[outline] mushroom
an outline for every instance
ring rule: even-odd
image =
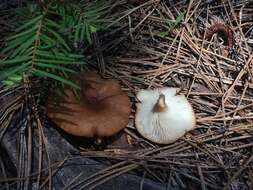
[[[57,105],[51,96],[47,104],[47,111],[48,117],[67,133],[77,136],[86,137],[95,137],[99,138],[111,136],[118,132],[127,125],[129,116],[131,111],[131,104],[129,98],[122,90],[118,82],[114,80],[106,80],[101,78],[98,74],[91,72],[82,73],[73,79],[81,86],[80,96],[78,98],[71,89],[64,89],[63,96],[59,100]]]
[[[186,133],[194,128],[196,124],[195,114],[191,105],[187,100],[184,95],[177,95],[177,88],[167,88],[163,88],[152,90],[142,90],[137,94],[137,98],[140,102],[136,104],[137,108],[135,119],[135,124],[137,129],[139,133],[147,139],[153,142],[161,144],[166,144],[171,143],[175,141]]]

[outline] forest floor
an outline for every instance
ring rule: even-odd
[[[91,68],[98,70],[103,77],[116,79],[120,81],[122,88],[131,98],[132,110],[129,123],[116,143],[108,144],[101,150],[83,146],[76,142],[82,156],[112,163],[112,168],[123,167],[118,170],[123,173],[130,172],[166,185],[169,190],[171,186],[181,189],[228,189],[235,190],[239,189],[250,190],[253,186],[253,32],[253,3],[249,1],[238,0],[218,1],[211,0],[205,1],[168,1],[136,1],[132,5],[124,0],[116,1],[113,11],[116,19],[112,26],[113,30],[98,33],[95,38],[95,53],[90,56]],[[181,94],[185,95],[193,107],[197,122],[196,128],[174,143],[167,145],[158,145],[147,140],[138,133],[134,125],[136,94],[140,89],[166,87],[178,87]],[[98,65],[93,65],[95,57]]]
[[[157,145],[144,139],[137,133],[133,124],[136,111],[132,110],[131,121],[125,131],[131,142],[139,147],[136,152],[125,150],[115,154],[108,150],[102,153],[103,157],[120,158],[131,158],[138,163],[142,163],[144,170],[149,177],[173,186],[177,185],[182,188],[187,188],[186,179],[197,184],[195,189],[221,188],[228,189],[250,189],[253,185],[253,123],[253,36],[253,4],[245,1],[153,1],[147,1],[127,8],[123,6],[118,25],[119,29],[101,37],[101,44],[104,60],[99,62],[100,71],[106,76],[116,78],[121,81],[125,90],[132,99],[133,104],[136,103],[135,94],[141,89],[162,87],[166,86],[179,88],[193,106],[197,119],[197,127],[184,137],[172,144],[164,146]],[[85,152],[84,154],[98,154],[93,152]]]

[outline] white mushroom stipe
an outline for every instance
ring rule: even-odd
[[[177,88],[160,88],[162,89],[148,90],[141,90],[137,95],[137,99],[141,102],[136,104],[137,108],[135,119],[135,123],[136,127],[140,134],[150,141],[161,144],[166,144],[171,143],[175,141],[186,133],[194,128],[196,124],[195,114],[191,105],[187,100],[184,95],[177,95]]]

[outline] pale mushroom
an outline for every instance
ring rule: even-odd
[[[81,86],[81,93],[78,99],[71,89],[64,89],[64,94],[59,100],[59,104],[56,104],[50,97],[47,106],[47,113],[50,119],[54,121],[58,126],[68,133],[76,136],[87,137],[94,137],[99,138],[112,136],[121,130],[127,125],[129,116],[131,111],[131,104],[129,98],[122,90],[118,82],[114,80],[108,80],[102,79],[97,73],[89,73],[87,72],[75,77],[75,81]]]
[[[137,108],[135,119],[135,123],[136,127],[140,134],[150,141],[161,144],[166,144],[171,143],[175,141],[186,133],[194,128],[196,124],[195,114],[191,105],[187,100],[184,95],[177,95],[178,88],[159,88],[161,89],[149,90],[142,90],[137,94],[137,98],[140,102],[136,104]]]

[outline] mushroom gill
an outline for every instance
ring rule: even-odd
[[[177,95],[177,88],[160,88],[162,89],[148,90],[142,90],[136,95],[140,103],[137,103],[137,109],[135,117],[135,125],[140,134],[150,141],[161,144],[166,144],[171,143],[175,141],[182,136],[187,132],[195,127],[196,121],[194,112],[191,105],[183,95]]]

